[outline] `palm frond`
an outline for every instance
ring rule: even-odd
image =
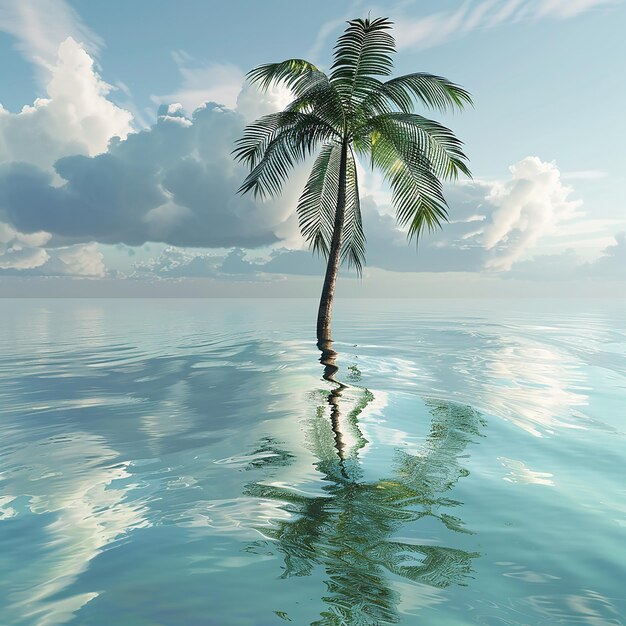
[[[460,173],[472,177],[467,164],[467,157],[463,150],[463,144],[451,130],[437,122],[416,114],[398,112],[379,115],[368,119],[366,125],[355,132],[355,145],[362,151],[368,150],[381,134],[394,144],[405,160],[411,158],[418,158],[420,162],[424,159],[428,161],[434,174],[444,179],[456,179]]]
[[[461,110],[467,105],[473,105],[471,95],[465,89],[443,77],[426,73],[411,73],[379,83],[378,88],[373,90],[363,102],[361,106],[364,114],[373,115],[392,111],[396,108],[405,113],[412,113],[415,109],[415,103],[419,102],[428,108],[445,112],[451,110]]]
[[[346,205],[344,221],[343,236],[341,246],[341,262],[354,267],[358,275],[362,275],[362,270],[365,263],[365,248],[366,240],[363,228],[359,194],[356,161],[351,148],[348,152],[348,159],[346,177]]]
[[[253,192],[255,196],[274,196],[279,195],[290,170],[295,164],[304,160],[319,144],[332,138],[336,135],[335,131],[324,122],[314,115],[294,112],[283,112],[262,118],[246,128],[243,138],[238,141],[238,146],[234,152],[237,159],[248,164],[251,170],[239,189],[239,193]]]
[[[313,113],[325,121],[340,133],[345,125],[345,113],[339,93],[330,82],[328,76],[322,72],[313,72],[300,86],[298,93],[293,101],[286,107],[286,111],[306,112]]]
[[[261,90],[267,90],[270,86],[282,83],[296,93],[303,83],[306,83],[311,74],[319,72],[318,68],[308,61],[301,59],[289,59],[275,63],[264,64],[257,67],[248,72],[246,76],[251,83],[257,84]]]
[[[400,226],[408,228],[408,237],[418,239],[425,230],[431,232],[441,227],[442,223],[447,221],[447,204],[443,195],[441,182],[433,170],[432,164],[416,146],[410,147],[396,145],[393,140],[381,134],[374,141],[371,148],[372,164],[380,169],[392,189],[392,200]]]
[[[333,231],[339,183],[341,150],[341,143],[333,142],[324,145],[315,161],[303,192],[298,202],[297,211],[300,229],[303,236],[314,252],[318,252],[326,258],[329,252]]]
[[[395,52],[395,41],[392,35],[388,32],[393,24],[386,18],[378,18],[371,21],[367,19],[356,19],[348,22],[348,27],[335,46],[334,62],[331,68],[330,80],[340,94],[347,108],[353,108],[353,104],[362,100],[379,82],[374,76],[389,76],[393,65],[392,56]]]
[[[326,121],[312,113],[306,113],[298,111],[286,110],[261,117],[245,128],[243,136],[235,142],[235,149],[233,153],[235,159],[244,162],[250,169],[257,165],[272,142],[281,134],[296,128],[311,127],[319,127],[319,132],[331,135],[336,132]]]
[[[341,166],[341,144],[337,142],[324,144],[312,168],[308,181],[298,203],[297,211],[301,233],[313,251],[328,257],[333,233],[338,197]],[[346,190],[345,209],[340,256],[342,264],[354,267],[359,275],[365,262],[365,238],[362,221],[358,186],[356,162],[351,150],[348,150],[346,169]]]

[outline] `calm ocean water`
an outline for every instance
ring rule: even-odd
[[[324,380],[313,338],[316,302],[307,300],[23,300],[3,300],[0,304],[0,618],[1,626],[65,624],[138,626],[333,625],[625,625],[626,621],[626,302],[554,301],[338,301],[333,329],[342,388]]]

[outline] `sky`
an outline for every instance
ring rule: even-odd
[[[626,98],[626,0],[499,0],[433,1],[284,3],[280,0],[222,2],[149,0],[90,2],[75,0],[0,0],[0,296],[317,297],[325,263],[311,254],[299,234],[295,207],[307,177],[307,164],[296,169],[280,197],[264,201],[235,194],[247,171],[231,157],[234,145],[248,122],[287,105],[290,93],[278,88],[261,95],[244,77],[256,64],[303,57],[325,70],[331,66],[333,44],[351,17],[384,15],[393,20],[398,51],[394,60],[394,74],[423,71],[445,76],[472,92],[475,106],[456,114],[423,113],[448,125],[464,141],[473,177],[445,186],[450,221],[441,230],[411,244],[395,222],[389,189],[379,175],[360,164],[362,208],[367,240],[366,265],[362,278],[345,269],[337,293],[347,297],[626,296],[626,201],[623,194],[626,164],[624,109]]]

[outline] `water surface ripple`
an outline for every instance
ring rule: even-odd
[[[616,625],[625,624],[626,490],[626,304],[618,302],[530,301],[341,301],[335,312],[332,380],[326,380],[312,336],[314,301],[210,300],[152,301],[98,300],[4,300],[0,309],[0,618],[1,626],[97,625],[160,626],[308,624],[321,625]]]

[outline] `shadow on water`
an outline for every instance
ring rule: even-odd
[[[259,529],[271,542],[258,542],[249,546],[248,551],[267,550],[272,544],[282,555],[284,562],[282,578],[311,575],[316,567],[324,568],[327,593],[322,599],[326,608],[311,626],[392,624],[400,621],[400,595],[392,581],[393,576],[441,589],[453,585],[467,585],[472,573],[472,561],[480,554],[438,545],[411,543],[397,538],[402,528],[423,518],[435,518],[453,533],[468,533],[461,519],[440,511],[463,504],[445,496],[461,478],[469,473],[459,464],[467,445],[475,441],[484,423],[479,413],[470,407],[439,400],[427,402],[432,420],[428,436],[419,455],[397,449],[390,476],[374,482],[364,481],[359,452],[368,444],[359,427],[359,416],[374,398],[368,389],[351,387],[337,380],[337,355],[328,344],[322,350],[323,378],[334,386],[331,391],[313,394],[315,413],[309,424],[309,445],[317,460],[315,467],[324,478],[323,495],[311,496],[284,487],[257,482],[246,485],[246,495],[280,502],[290,517],[276,522],[272,527]],[[273,443],[265,441],[263,446],[273,445],[274,457],[266,457],[266,468],[291,465],[294,459]],[[358,392],[351,409],[342,416],[342,401],[347,390]]]

